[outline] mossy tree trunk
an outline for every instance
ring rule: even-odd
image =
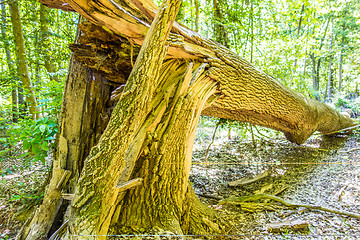
[[[78,62],[72,57],[70,62],[69,73],[66,83],[60,119],[59,121],[60,129],[55,157],[52,168],[52,177],[49,185],[46,190],[44,199],[42,205],[35,211],[34,215],[18,234],[17,239],[44,239],[49,237],[67,219],[64,219],[64,212],[70,203],[67,196],[73,193],[83,167],[85,158],[87,157],[91,148],[96,145],[101,135],[106,127],[110,117],[113,104],[110,99],[111,83],[98,73]]]
[[[6,56],[6,61],[9,75],[12,80],[11,82],[12,88],[12,121],[15,123],[19,122],[18,121],[18,104],[17,91],[17,87],[16,72],[13,63],[10,48],[10,42],[7,35],[6,30],[7,23],[6,14],[6,7],[5,2],[1,2],[3,3],[0,3],[1,11],[1,19],[2,23],[1,24],[1,30],[2,40]]]
[[[33,90],[30,78],[26,56],[24,39],[21,22],[19,9],[17,0],[10,0],[9,2],[11,17],[13,31],[16,51],[17,58],[18,64],[18,74],[22,82],[24,90],[25,90],[26,100],[29,107],[29,112],[33,119],[37,119],[39,115],[37,111],[37,106],[35,94]]]

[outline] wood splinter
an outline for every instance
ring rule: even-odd
[[[143,181],[143,178],[135,178],[137,179],[133,179],[129,181],[119,184],[117,186],[119,193],[122,192],[123,192],[130,189],[135,187],[141,185]]]
[[[62,175],[56,186],[56,189],[62,189],[62,188],[67,182],[72,172],[68,170],[62,169],[57,169],[56,171],[60,173],[58,174],[62,174]]]

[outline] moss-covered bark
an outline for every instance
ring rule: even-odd
[[[166,51],[165,43],[180,2],[176,1],[165,1],[148,33],[127,83],[115,108],[108,126],[101,138],[98,145],[92,149],[87,159],[75,192],[75,198],[72,204],[71,220],[69,229],[65,239],[70,238],[71,234],[106,235],[116,207],[116,203],[122,199],[117,184],[123,184],[129,180],[147,133],[157,124],[160,119],[157,114],[153,114],[153,102],[157,100],[155,91],[160,83],[159,76],[161,67]],[[156,111],[162,112],[164,108],[161,102]]]
[[[188,207],[185,203],[189,186],[188,180],[191,163],[192,149],[197,124],[202,110],[206,105],[207,100],[217,91],[216,83],[204,75],[205,65],[194,64],[196,71],[192,72],[193,62],[188,68],[185,61],[180,63],[176,60],[172,60],[165,63],[160,80],[161,84],[156,91],[153,114],[162,118],[151,131],[146,132],[146,138],[132,174],[132,178],[143,178],[143,184],[125,194],[123,200],[119,205],[115,222],[122,231],[139,232],[143,231],[147,232],[166,231],[178,234],[189,231],[193,221],[185,223],[183,219],[184,212]],[[197,229],[193,226],[193,231]],[[207,227],[208,231],[213,231]]]

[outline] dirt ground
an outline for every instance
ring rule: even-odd
[[[254,144],[248,135],[247,140],[241,140],[235,133],[229,141],[227,137],[228,130],[219,131],[216,140],[210,149],[208,158],[205,163],[205,153],[210,141],[213,127],[205,127],[198,130],[196,143],[194,147],[193,162],[190,179],[196,192],[204,203],[215,209],[225,220],[225,225],[221,227],[227,231],[224,236],[218,236],[217,239],[360,239],[360,219],[323,211],[311,210],[303,207],[295,208],[290,208],[272,201],[267,203],[276,210],[263,209],[251,212],[239,203],[222,205],[218,203],[220,199],[253,195],[262,189],[265,194],[274,194],[288,202],[319,206],[360,214],[360,150],[353,150],[360,147],[360,135],[354,135],[350,137],[330,138],[317,135],[312,137],[304,144],[300,146],[287,142],[283,137],[257,138]],[[23,222],[15,219],[14,215],[26,200],[42,197],[30,194],[43,182],[49,166],[43,166],[37,163],[26,170],[15,158],[2,160],[2,175],[0,179],[0,239],[14,239]],[[242,186],[230,187],[228,183],[245,177],[251,179],[265,172],[269,175],[259,180]],[[278,231],[274,227],[281,223],[295,222],[302,223],[303,228],[297,229],[284,227]]]

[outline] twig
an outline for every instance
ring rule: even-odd
[[[269,137],[260,132],[260,131],[257,127],[256,125],[253,125],[255,129],[261,137],[264,137],[270,140],[271,140],[273,139]]]
[[[348,153],[353,151],[357,151],[360,150],[360,148],[355,148],[345,151],[339,151],[339,153]]]
[[[253,147],[256,149],[257,147],[254,134],[253,129],[253,125],[251,124],[249,125],[252,138]]]
[[[346,128],[335,131],[328,133],[322,133],[312,134],[315,135],[331,135],[336,133],[340,133],[344,131],[350,130],[360,127],[360,124],[359,124],[357,125],[356,125]]]
[[[211,142],[209,144],[205,154],[205,161],[207,164],[207,161],[209,150],[213,143],[215,138],[216,132],[218,128],[221,124],[220,118],[219,120],[216,124],[213,134]]]

